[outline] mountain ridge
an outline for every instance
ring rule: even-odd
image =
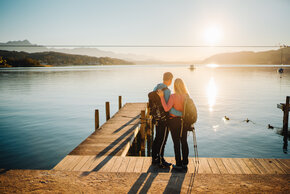
[[[77,65],[122,65],[126,64],[127,65],[131,65],[135,63],[119,59],[107,57],[94,57],[82,55],[75,55],[57,52],[49,51],[45,52],[41,52],[29,53],[21,51],[22,52],[14,51],[10,51],[0,50],[0,57],[4,59],[2,63],[2,67],[10,67],[8,66],[17,67],[23,67],[46,66],[54,66]]]
[[[30,53],[43,52],[55,52],[76,55],[81,55],[95,57],[104,57],[115,58],[127,61],[131,61],[137,64],[178,64],[176,63],[185,64],[208,64],[212,63],[221,64],[281,64],[290,64],[290,47],[277,49],[278,50],[258,51],[259,52],[249,51],[245,51],[225,53],[221,53],[210,56],[203,60],[199,61],[166,61],[155,59],[149,57],[141,56],[133,54],[121,54],[115,53],[111,51],[104,51],[97,48],[75,48],[69,49],[63,48],[55,49],[57,48],[52,49],[39,45],[30,43],[27,39],[23,40],[13,41],[9,41],[6,43],[0,43],[0,50],[18,51],[22,51]],[[281,58],[282,52],[283,50],[283,58],[281,63]]]

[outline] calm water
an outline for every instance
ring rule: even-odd
[[[283,115],[281,110],[276,108],[276,103],[285,102],[286,95],[290,95],[290,69],[287,69],[282,78],[276,73],[277,67],[255,67],[251,66],[243,67],[200,67],[193,71],[189,70],[187,66],[173,65],[168,66],[160,65],[149,65],[139,66],[101,66],[42,68],[20,68],[0,69],[0,168],[50,169],[56,164],[67,154],[94,131],[94,109],[99,109],[101,124],[105,119],[104,106],[106,101],[111,101],[111,113],[116,112],[118,96],[123,95],[123,102],[146,102],[147,94],[162,78],[162,74],[166,71],[172,71],[175,76],[183,79],[187,85],[190,93],[197,105],[199,117],[196,125],[199,157],[245,157],[268,158],[290,158],[288,154],[283,152],[283,137],[276,132],[280,129],[267,129],[268,123],[281,129]],[[166,156],[174,156],[171,135],[164,151]],[[193,149],[192,134],[189,134],[190,155],[193,155]],[[229,121],[222,120],[224,116],[230,117]],[[254,122],[242,122],[247,118]]]

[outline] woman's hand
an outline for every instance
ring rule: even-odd
[[[159,97],[163,97],[164,96],[164,92],[162,90],[158,90],[157,93],[159,96]]]

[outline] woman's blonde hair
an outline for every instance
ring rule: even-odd
[[[181,80],[183,79],[177,78],[174,83],[174,92],[177,94],[188,94],[188,91],[183,81]]]

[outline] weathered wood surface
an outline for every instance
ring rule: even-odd
[[[284,110],[285,107],[286,109],[287,105],[286,107],[285,103],[279,103],[281,104],[277,104],[277,108],[283,110]],[[290,111],[290,105],[288,105],[288,112]]]
[[[147,105],[146,103],[127,103],[111,118],[99,128],[94,132],[58,164],[55,167],[55,169],[70,170],[77,170],[84,171],[96,169],[95,168],[107,171],[111,167],[102,168],[102,164],[111,165],[115,162],[111,158],[107,158],[102,156],[117,156],[126,155],[131,143],[137,134],[140,129],[140,115],[141,111],[146,109]],[[120,162],[120,159],[116,160]]]
[[[88,171],[111,172],[135,172],[139,173],[146,172],[165,172],[172,173],[172,168],[165,169],[161,169],[156,166],[151,166],[151,157],[133,157],[111,156],[103,156],[98,158],[94,156],[80,156],[68,155],[54,168],[55,170],[78,171]],[[289,174],[290,172],[289,159],[278,159],[236,158],[199,158],[200,162],[198,166],[198,174]],[[190,157],[187,173],[193,173],[195,169],[194,159]],[[171,157],[165,159],[168,161],[174,163],[174,159],[175,158]]]

